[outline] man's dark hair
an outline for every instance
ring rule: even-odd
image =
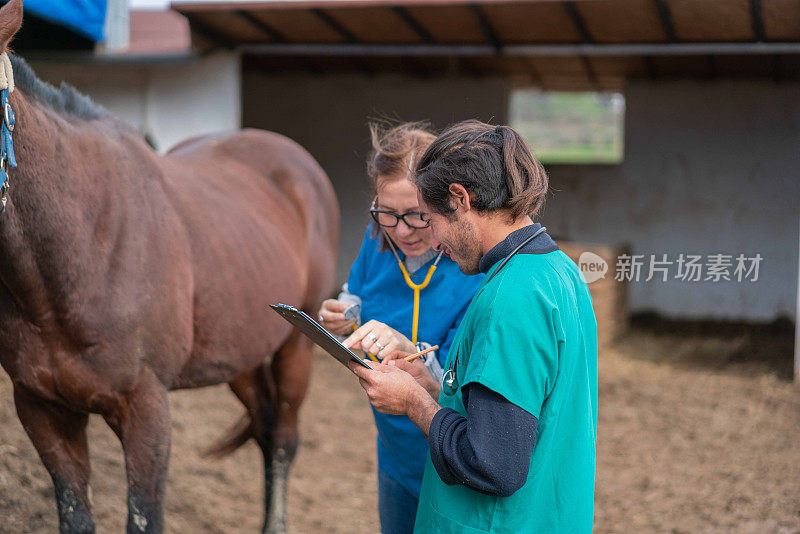
[[[447,215],[455,211],[449,190],[450,184],[457,183],[473,194],[472,205],[480,212],[508,210],[513,220],[526,215],[535,216],[544,204],[548,188],[548,178],[543,166],[534,156],[524,139],[513,129],[507,126],[494,126],[475,120],[468,120],[450,126],[433,142],[420,159],[416,169],[415,183],[425,203],[439,214]]]

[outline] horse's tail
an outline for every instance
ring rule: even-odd
[[[232,453],[254,436],[253,422],[252,417],[248,414],[244,414],[225,434],[205,450],[201,452],[201,458],[207,458],[220,459]]]

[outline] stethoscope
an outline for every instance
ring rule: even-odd
[[[458,364],[458,349],[456,346],[456,353],[447,370],[443,375],[442,390],[448,396],[453,395],[457,389],[459,385],[455,370]],[[512,257],[518,253],[522,248],[541,234],[546,231],[546,227],[542,227],[519,245],[503,259],[496,269],[483,285],[488,284],[500,271]]]
[[[414,298],[412,322],[412,335],[411,342],[417,344],[420,303],[420,296],[421,290],[426,288],[430,282],[434,272],[442,256],[442,252],[440,251],[434,262],[429,268],[424,280],[419,285],[413,282],[408,271],[400,257],[393,242],[389,236],[384,231],[384,235],[397,261],[404,278],[405,282],[412,290],[414,294]]]

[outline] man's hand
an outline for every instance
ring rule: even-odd
[[[412,376],[420,386],[422,386],[434,400],[438,401],[440,389],[441,385],[436,380],[428,368],[422,361],[418,358],[410,362],[403,358],[407,355],[397,352],[392,355],[392,359],[388,360],[384,359],[384,363],[390,366],[394,366],[406,372]]]
[[[399,415],[407,415],[427,436],[432,418],[440,407],[423,387],[417,383],[415,378],[395,365],[371,364],[374,368],[370,370],[351,362],[348,367],[359,377],[359,382],[366,392],[372,404],[378,412]]]
[[[380,412],[397,415],[404,415],[408,413],[410,405],[418,395],[422,388],[417,383],[411,375],[394,366],[390,366],[372,362],[373,371],[351,362],[349,367],[359,378],[359,382],[366,392],[372,405]]]

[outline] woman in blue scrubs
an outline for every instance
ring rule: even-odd
[[[363,350],[379,360],[389,360],[401,353],[415,352],[437,344],[440,349],[428,354],[424,362],[433,375],[440,377],[457,328],[483,277],[463,275],[455,262],[432,249],[430,229],[421,216],[411,169],[436,137],[419,124],[403,124],[386,131],[371,125],[373,151],[368,160],[368,172],[375,195],[370,211],[374,220],[367,229],[361,249],[339,298],[325,301],[318,313],[322,323],[331,333],[350,336],[344,343],[351,348]],[[380,414],[373,409],[377,429],[379,513],[382,534],[412,533],[428,447],[426,437],[418,427],[405,416]],[[418,302],[415,314],[415,291],[417,287]]]
[[[398,359],[369,369],[350,365],[373,404],[380,412],[407,415],[428,435],[430,454],[424,475],[415,528],[416,533],[592,533],[597,421],[597,327],[588,287],[577,266],[559,248],[535,219],[548,193],[547,175],[521,135],[510,127],[471,120],[454,125],[443,132],[420,159],[414,176],[419,192],[419,206],[430,225],[433,247],[448,252],[464,272],[487,274],[465,314],[451,348],[443,381],[433,381],[423,367]]]

